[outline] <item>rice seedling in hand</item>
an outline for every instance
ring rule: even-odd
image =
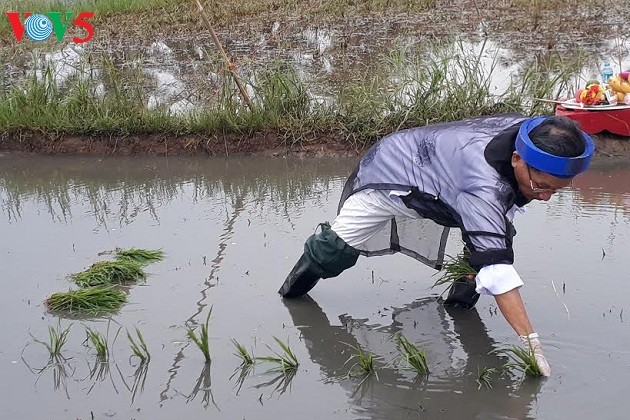
[[[492,352],[508,357],[509,361],[503,365],[503,369],[506,370],[513,368],[523,373],[528,376],[537,377],[542,377],[543,375],[538,365],[533,348],[525,349],[518,346],[512,346],[511,348],[497,349]]]
[[[63,348],[66,343],[68,335],[70,331],[71,325],[64,329],[61,328],[61,325],[58,325],[57,328],[50,326],[48,328],[48,340],[46,341],[41,340],[37,339],[31,334],[31,336],[34,342],[41,344],[46,347],[49,353],[51,359],[61,357],[61,352]]]
[[[270,370],[271,371],[281,372],[285,374],[295,372],[299,365],[297,358],[288,345],[283,342],[276,337],[273,337],[276,342],[282,351],[282,354],[279,353],[267,346],[274,354],[276,356],[256,357],[255,360],[259,360],[265,362],[275,363],[278,366]]]
[[[146,362],[150,361],[150,354],[147,347],[146,343],[140,330],[136,327],[135,329],[138,340],[137,342],[127,330],[127,336],[130,342],[130,344],[133,354],[140,359],[142,365]]]
[[[433,288],[444,285],[449,286],[441,293],[443,294],[447,292],[455,281],[471,276],[476,276],[477,272],[474,268],[471,267],[466,258],[466,254],[465,252],[454,257],[449,256],[449,260],[444,262],[442,266],[442,270],[444,273],[435,282],[431,288]]]
[[[202,352],[205,358],[205,363],[210,363],[211,359],[209,351],[209,339],[208,330],[209,320],[212,313],[212,307],[211,307],[207,316],[205,323],[200,326],[200,332],[198,336],[194,328],[187,328],[187,334],[188,338],[192,340]]]
[[[54,293],[45,300],[45,304],[50,310],[57,311],[81,312],[94,315],[105,312],[114,312],[120,309],[127,299],[125,293],[121,291],[112,289],[111,287],[90,287],[90,288]]]
[[[398,332],[396,335],[396,342],[398,349],[401,354],[399,357],[405,360],[409,367],[419,374],[425,374],[429,373],[429,370],[426,358],[426,353],[406,338],[402,333]]]
[[[484,386],[488,389],[492,388],[491,379],[491,375],[496,372],[495,368],[484,367],[483,369],[478,368],[478,375],[476,381],[478,385],[478,390]]]
[[[355,363],[351,366],[347,376],[365,376],[364,380],[369,376],[374,373],[378,377],[374,369],[374,361],[375,357],[373,353],[368,351],[364,351],[362,348],[344,342],[342,342],[356,352],[348,358],[344,364],[345,365],[351,361],[355,359]]]
[[[132,249],[124,250],[120,249],[116,250],[116,259],[120,261],[130,261],[135,262],[142,265],[145,265],[163,260],[165,253],[161,250],[147,250],[143,249],[131,248]]]
[[[129,260],[118,260],[114,261],[100,261],[93,264],[87,269],[78,273],[71,274],[70,277],[79,287],[107,286],[118,284],[125,284],[134,283],[145,279],[146,275],[143,270],[141,265],[136,262]]]

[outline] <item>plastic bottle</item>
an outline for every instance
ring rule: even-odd
[[[604,83],[608,83],[609,79],[614,76],[614,72],[611,66],[610,61],[606,60],[601,70],[601,74],[602,82]]]

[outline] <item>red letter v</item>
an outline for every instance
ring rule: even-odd
[[[19,41],[21,40],[24,34],[25,30],[24,26],[20,20],[20,12],[5,12],[5,14],[8,18],[11,26],[13,30],[16,40]],[[30,12],[25,12],[23,17],[28,18],[32,13]]]

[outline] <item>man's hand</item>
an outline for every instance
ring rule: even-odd
[[[542,350],[542,346],[539,340],[537,333],[532,333],[528,335],[523,335],[519,336],[528,351],[533,351],[536,361],[542,375],[546,377],[550,376],[551,370],[549,365],[544,355]]]

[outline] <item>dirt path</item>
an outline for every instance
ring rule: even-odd
[[[165,135],[141,135],[122,137],[69,136],[50,139],[34,133],[17,137],[6,137],[0,140],[0,153],[30,153],[50,155],[106,155],[129,156],[229,156],[235,155],[246,156],[250,155],[265,156],[309,156],[313,157],[336,156],[359,156],[364,150],[353,148],[350,144],[333,133],[324,133],[309,141],[295,142],[278,132],[260,132],[250,134],[202,135],[189,135],[176,137]],[[608,135],[595,135],[598,157],[605,159],[630,157],[630,138]]]

